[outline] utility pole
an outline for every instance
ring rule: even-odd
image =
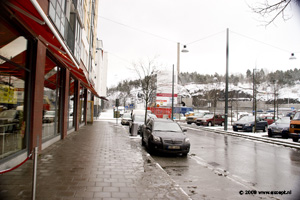
[[[229,59],[229,28],[227,28],[226,41],[226,78],[225,95],[225,115],[224,130],[227,131],[228,121],[228,75]]]
[[[257,116],[256,108],[257,110],[256,105],[257,107],[256,102],[256,87],[255,74],[255,70],[257,69],[253,69],[253,104],[254,120],[255,120],[254,123],[254,128],[253,130],[255,134],[256,131],[257,118],[256,120]]]
[[[172,120],[174,120],[174,116],[173,111],[174,113],[173,109],[174,111],[174,66],[173,64],[172,71],[172,106],[171,110],[172,108],[171,116]]]

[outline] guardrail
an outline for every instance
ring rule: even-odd
[[[274,138],[258,136],[250,135],[243,133],[236,132],[230,131],[226,131],[213,128],[209,127],[199,126],[193,126],[182,123],[179,124],[187,128],[194,128],[202,130],[204,130],[221,134],[232,135],[230,136],[241,137],[247,139],[259,141],[272,144],[281,145],[287,147],[293,148],[300,149],[300,143],[298,143],[290,141],[286,141]]]

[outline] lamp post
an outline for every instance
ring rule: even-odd
[[[225,117],[224,126],[224,130],[227,131],[228,123],[228,75],[229,59],[229,30],[227,27],[226,42],[226,78],[225,95]]]
[[[173,64],[172,71],[172,105],[171,108],[172,106],[171,110],[172,108],[171,112],[172,110],[171,114],[172,122],[174,119],[174,66]]]
[[[179,79],[180,69],[180,44],[178,41],[177,46],[177,84],[179,84]],[[173,106],[174,90],[174,66],[173,64],[173,69],[172,84],[172,120],[173,118],[173,108],[174,104]],[[182,50],[181,51],[183,53],[188,53],[189,51],[187,49],[186,45],[184,45]],[[180,112],[179,114],[179,121],[180,119]],[[179,98],[180,100],[182,99],[180,98]],[[178,94],[178,96],[177,99],[179,96]],[[178,102],[178,99],[177,100]]]

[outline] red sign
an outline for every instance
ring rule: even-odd
[[[157,93],[156,96],[159,97],[172,97],[172,93]],[[174,93],[174,97],[177,97],[179,95],[175,94]]]

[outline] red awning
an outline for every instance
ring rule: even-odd
[[[83,70],[86,70],[80,68],[78,64],[74,62],[74,58],[70,58],[70,56],[65,52],[70,50],[64,48],[60,41],[56,37],[54,33],[52,32],[50,27],[45,23],[42,17],[34,6],[30,0],[12,0],[6,2],[7,7],[12,11],[19,20],[21,20],[24,25],[28,27],[37,38],[46,45],[48,50],[64,65],[64,67],[68,68],[73,75],[82,82],[84,86],[88,89],[96,96],[103,99],[107,99],[100,96],[89,82],[87,77],[85,75]],[[46,71],[47,69],[47,62],[46,64]]]

